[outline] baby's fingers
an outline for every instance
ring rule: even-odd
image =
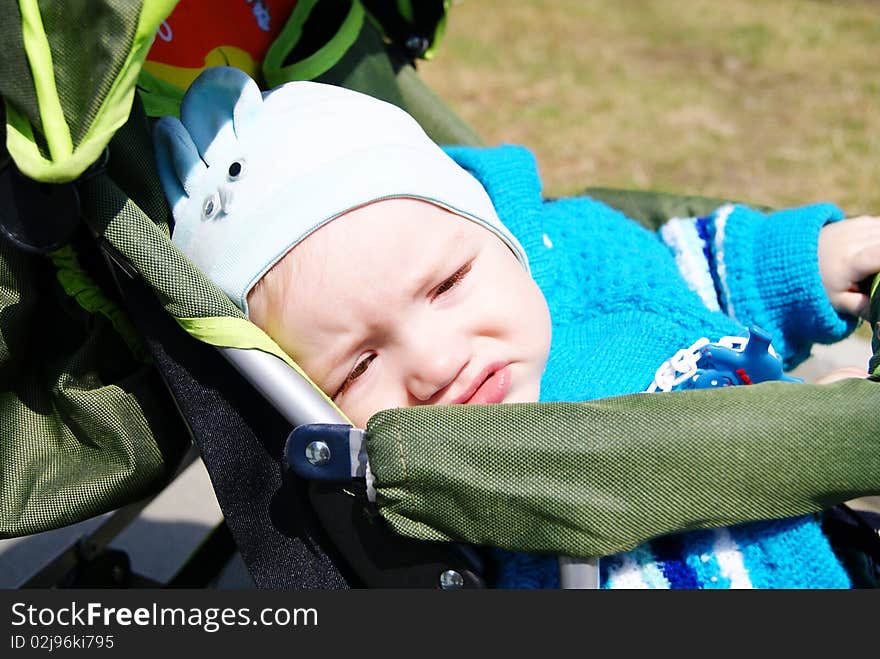
[[[848,264],[854,284],[859,282],[879,272],[880,272],[880,241],[869,241],[862,245],[852,256]]]
[[[839,312],[860,317],[867,320],[870,304],[870,297],[863,293],[851,290],[837,293],[832,301],[834,308]]]
[[[845,379],[854,378],[866,378],[870,375],[862,368],[853,366],[839,368],[816,379],[814,384],[828,384]]]

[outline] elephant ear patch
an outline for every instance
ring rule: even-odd
[[[207,175],[216,168],[223,168],[222,179],[231,181],[242,178],[246,168],[243,156],[244,144],[255,133],[263,103],[261,92],[257,85],[247,74],[233,67],[215,67],[206,70],[195,79],[185,95],[181,108],[180,119],[164,117],[155,123],[154,142],[160,179],[175,216],[180,216],[187,201],[192,200],[198,203],[203,218],[214,217],[220,204],[209,210],[211,196],[219,196],[216,185],[222,177]]]

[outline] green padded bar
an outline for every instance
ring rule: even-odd
[[[415,117],[428,135],[436,142],[442,145],[453,144],[475,146],[482,146],[483,142],[476,132],[457,115],[451,109],[418,75],[414,66],[407,65],[400,68],[397,74],[397,81],[404,107]]]
[[[599,200],[621,211],[629,217],[654,230],[670,219],[676,217],[696,217],[709,214],[725,203],[730,203],[734,200],[699,196],[685,195],[654,191],[594,187],[584,189],[583,194]],[[760,210],[770,210],[769,208],[749,203],[751,207]]]
[[[540,403],[406,408],[380,412],[368,421],[367,449],[376,481],[378,510],[396,532],[419,539],[459,541],[525,551],[592,557],[628,550],[654,537],[672,532],[733,525],[748,521],[808,514],[856,497],[880,493],[880,386],[871,380],[846,380],[829,386],[771,382],[747,387],[631,395],[580,403]]]

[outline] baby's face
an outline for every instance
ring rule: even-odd
[[[408,199],[390,199],[352,210],[309,236],[286,258],[293,259],[268,314],[256,308],[251,315],[303,368],[357,426],[363,427],[372,414],[384,409],[419,405],[537,401],[550,341],[550,317],[543,295],[508,247],[489,230],[427,202]]]

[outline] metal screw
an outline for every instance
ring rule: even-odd
[[[447,590],[456,589],[461,589],[464,585],[464,579],[460,573],[454,570],[446,570],[441,573],[439,581],[441,589]]]
[[[411,35],[405,39],[405,47],[414,57],[422,57],[430,45],[430,41],[425,37],[418,35]]]
[[[331,458],[331,452],[329,446],[323,441],[313,441],[308,444],[305,450],[306,457],[311,464],[315,466],[323,466],[329,463]]]

